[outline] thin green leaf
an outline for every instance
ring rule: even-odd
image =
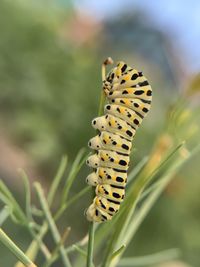
[[[72,246],[74,249],[75,250],[81,254],[82,256],[87,257],[87,251],[86,251],[78,246],[76,245],[72,245]]]
[[[27,267],[36,267],[36,266],[23,252],[7,235],[0,227],[0,240],[14,255]]]
[[[128,227],[127,228],[126,233],[123,238],[123,242],[124,242],[128,245],[141,223],[147,215],[150,210],[156,201],[163,191],[182,165],[186,162],[182,159],[181,160],[177,162],[173,165],[171,169],[169,169],[165,176],[161,177],[160,179],[161,183],[160,184],[146,199],[142,205],[140,209],[133,214],[132,219]]]
[[[42,210],[37,208],[37,207],[33,205],[32,204],[31,211],[34,216],[41,217],[43,216],[43,214]]]
[[[0,213],[0,226],[4,225],[3,224],[9,216],[11,211],[10,210],[9,206],[4,206]]]
[[[33,184],[36,190],[40,204],[45,216],[48,223],[49,227],[50,230],[55,243],[56,243],[56,245],[60,244],[62,239],[61,238],[60,234],[54,221],[49,207],[40,183],[37,182]],[[60,245],[59,250],[63,263],[65,267],[70,267],[72,266],[65,252],[64,246],[62,245]]]
[[[4,194],[0,193],[0,199],[3,203],[9,207],[10,211],[10,216],[13,222],[17,223],[15,224],[21,224],[19,223],[23,224],[20,219],[19,219],[13,211],[14,210],[13,205],[13,204]]]
[[[126,245],[123,245],[111,255],[111,264],[113,259],[114,261],[115,257],[116,257],[120,255],[124,250],[126,247]]]
[[[114,249],[115,251],[118,245],[119,247],[121,243],[128,245],[124,242],[124,238],[126,231],[128,228],[132,219],[132,217],[134,213],[136,205],[142,192],[149,182],[152,181],[157,172],[164,169],[167,162],[175,156],[177,151],[179,150],[182,145],[182,144],[178,146],[177,146],[160,164],[149,176],[145,177],[142,176],[137,179],[131,186],[128,191],[127,195],[119,214],[115,217],[117,217],[114,222],[115,224],[114,229],[114,234],[112,234],[112,237],[108,245],[107,252],[103,261],[103,262],[102,266],[105,267],[109,266],[111,254]],[[176,159],[173,159],[173,163],[174,161]],[[113,266],[115,266],[114,263]]]
[[[148,160],[148,157],[144,157],[132,170],[129,174],[128,177],[128,184],[133,181],[143,168],[146,164]]]
[[[84,195],[92,189],[88,186],[84,188],[70,199],[65,203],[64,203],[55,215],[54,218],[56,221],[63,213],[63,212],[75,202],[78,200]]]
[[[25,190],[25,198],[26,208],[26,212],[27,218],[31,221],[33,221],[31,210],[31,196],[30,183],[27,175],[23,169],[19,169],[19,171],[21,175],[24,185],[25,189],[24,192]]]
[[[147,255],[139,257],[135,257],[125,258],[121,259],[119,263],[118,264],[119,267],[133,267],[148,266],[166,262],[167,261],[173,260],[178,258],[181,256],[181,252],[179,249],[173,248],[175,249],[171,249],[163,251],[149,255]]]
[[[73,163],[71,170],[66,180],[66,181],[62,195],[62,198],[61,203],[65,203],[68,197],[69,191],[73,183],[73,182],[85,161],[88,156],[83,157],[85,153],[85,149],[81,149],[78,154],[76,158]]]
[[[116,215],[112,220],[112,222],[108,222],[100,225],[97,230],[96,232],[95,241],[96,247],[100,247],[102,239],[102,237],[106,236],[112,227],[114,226],[118,219]],[[145,165],[147,163],[148,157],[144,157],[134,168],[130,173],[128,176],[128,184],[135,180],[136,176],[138,175]],[[122,206],[120,209],[121,210],[123,210],[123,203]]]
[[[12,212],[12,217],[16,222],[21,224],[26,225],[28,224],[26,216],[20,206],[16,200],[13,196],[9,189],[7,187],[3,182],[4,181],[0,180],[0,199],[7,205],[11,208]]]
[[[71,228],[69,227],[67,227],[66,231],[65,231],[60,243],[56,245],[56,246],[52,252],[51,257],[45,260],[47,261],[43,264],[43,267],[49,267],[56,261],[59,256],[59,251],[61,246],[63,246],[65,242],[67,237],[68,237],[69,233],[71,230]]]
[[[31,250],[32,245],[35,249],[35,256],[36,256],[40,248],[42,250],[44,255],[45,255],[46,259],[50,258],[46,250],[46,252],[45,253],[45,248],[43,245],[42,240],[47,232],[48,230],[48,225],[45,221],[41,227],[41,229],[36,237],[36,239],[40,242],[35,242],[35,240],[32,241],[30,245],[28,249],[28,251],[30,247]],[[56,181],[53,186],[53,190],[52,188],[51,191],[52,192],[50,198],[50,203],[52,198],[53,199],[52,195],[53,197],[55,190],[55,189],[59,183],[58,183],[61,178],[61,177],[63,174],[64,169],[66,162],[64,158],[63,159],[56,175],[55,181],[56,179]],[[61,206],[57,213],[58,215],[57,217],[55,214],[55,220],[56,220],[61,216],[65,209],[65,208],[62,207],[65,205],[65,201]],[[71,172],[72,174],[72,169]],[[39,214],[40,216],[40,211]]]
[[[29,246],[25,253],[30,259],[34,261],[35,260],[38,253],[39,249],[42,251],[45,258],[48,259],[51,257],[51,254],[48,249],[42,241],[42,239],[47,231],[48,229],[48,225],[49,224],[45,223],[41,226],[40,231],[38,234],[34,234],[36,233],[32,231],[33,230],[29,228],[30,232],[34,239]],[[16,263],[15,267],[24,267],[20,264],[22,263],[17,262],[19,263]]]
[[[132,212],[132,216],[130,217],[129,218],[129,223],[121,236],[121,238],[118,237],[118,241],[114,244],[122,243],[126,243],[126,245],[128,245],[133,236],[136,232],[139,226],[153,205],[164,189],[169,182],[184,164],[193,156],[200,150],[200,145],[192,151],[188,156],[184,158],[180,157],[179,153],[179,157],[172,161],[172,163],[171,167],[166,170],[166,171],[160,179],[162,178],[162,182],[159,187],[156,188],[148,197],[145,201],[142,206],[136,213]],[[119,258],[120,257],[117,258],[114,264],[110,265],[108,266],[111,267],[116,266],[117,261],[118,262]],[[134,210],[136,209],[133,206]],[[129,211],[131,214],[130,210]]]
[[[47,198],[49,205],[51,206],[55,195],[57,191],[59,185],[66,169],[68,160],[67,156],[63,156],[61,160],[60,165],[56,174],[52,182]]]
[[[157,181],[150,186],[145,190],[144,191],[141,195],[139,200],[140,202],[144,200],[142,199],[145,199],[146,195],[147,196],[162,183],[161,182],[160,180],[158,181]]]

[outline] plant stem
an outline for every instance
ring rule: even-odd
[[[27,267],[36,267],[36,266],[23,252],[12,240],[8,237],[4,231],[0,228],[0,241],[15,255],[18,259],[20,261]]]
[[[95,231],[94,226],[94,222],[91,222],[89,226],[89,239],[88,244],[87,259],[87,267],[92,267],[93,265],[93,256],[94,240],[94,235]]]
[[[105,101],[105,94],[103,90],[102,90],[100,99],[100,103],[98,112],[98,116],[100,116],[102,114]]]

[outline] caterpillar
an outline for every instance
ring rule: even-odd
[[[108,103],[104,108],[104,115],[92,120],[92,127],[98,131],[98,135],[90,139],[88,143],[89,147],[97,152],[87,158],[86,164],[93,169],[93,172],[87,176],[86,181],[89,185],[96,187],[96,195],[92,203],[86,211],[86,216],[89,221],[102,222],[109,220],[119,211],[120,205],[124,198],[125,194],[125,188],[127,181],[127,173],[129,165],[132,142],[136,132],[150,108],[152,99],[152,89],[143,73],[136,70],[130,67],[125,62],[119,62],[116,67],[109,72],[106,77],[103,74],[103,89]],[[105,65],[109,64],[110,57],[104,63],[104,74],[105,72]]]

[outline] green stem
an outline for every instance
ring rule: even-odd
[[[105,99],[106,99],[104,91],[102,89],[100,100],[99,108],[98,112],[98,116],[102,116],[101,115],[103,112],[104,105],[105,103]]]
[[[27,267],[36,267],[36,266],[20,249],[6,234],[0,227],[0,241],[15,255],[18,259],[20,261]]]
[[[89,226],[89,238],[88,245],[87,260],[87,267],[92,267],[93,265],[93,256],[94,240],[94,235],[95,231],[94,226],[94,222],[91,222]]]

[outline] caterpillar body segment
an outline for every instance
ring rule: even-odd
[[[88,143],[89,147],[95,151],[95,154],[89,156],[86,162],[89,167],[93,168],[93,172],[87,176],[86,181],[89,185],[97,187],[95,190],[96,196],[86,212],[86,216],[89,221],[99,222],[104,222],[110,220],[119,211],[120,205],[125,196],[125,189],[127,181],[127,172],[129,167],[130,155],[132,147],[132,141],[136,132],[150,108],[152,99],[152,89],[143,73],[132,68],[123,62],[119,62],[117,66],[111,70],[103,81],[103,89],[108,102],[104,109],[104,115],[94,119],[91,126],[99,132],[96,136],[90,139]]]
[[[89,207],[86,212],[87,219],[90,221],[99,222],[99,223],[109,220],[111,220],[113,216],[102,209],[99,208],[94,201],[93,202]]]
[[[131,88],[129,87],[125,88],[122,90],[111,91],[108,93],[106,93],[108,99],[125,98],[140,99],[144,101],[142,102],[146,102],[146,100],[148,104],[150,100],[151,102],[151,98],[152,92],[150,88],[149,90],[149,85],[147,86],[143,86],[143,88],[139,90],[135,87],[136,88]],[[110,100],[111,102],[113,101],[111,100]]]
[[[125,188],[122,186],[117,186],[108,184],[105,184],[101,185],[97,185],[96,190],[95,189],[97,197],[100,196],[106,198],[106,199],[116,201],[121,203],[123,201],[125,192]]]
[[[133,136],[135,135],[135,131],[137,131],[131,125],[122,119],[118,118],[120,117],[116,118],[115,116],[108,114],[105,115],[97,118],[95,118],[92,122],[92,127],[100,131],[104,130],[109,132],[112,133],[118,134],[123,137],[124,137],[128,140],[132,141]]]
[[[118,205],[109,201],[110,200],[104,197],[99,196],[94,199],[94,201],[95,205],[101,210],[107,213],[112,216],[116,213],[118,212],[120,204],[118,204]]]
[[[134,100],[130,98],[115,98],[117,99],[112,99],[111,103],[114,104],[123,106],[133,110],[139,116],[143,119],[146,115],[150,108],[150,103],[144,103],[141,99],[137,98],[134,99]]]
[[[118,152],[105,150],[98,150],[97,153],[90,156],[88,158],[86,162],[86,164],[90,167],[94,168],[101,167],[118,168],[121,170],[127,170],[129,165],[129,154],[123,154]]]
[[[142,118],[134,111],[130,109],[120,105],[114,105],[116,104],[111,105],[109,104],[105,106],[105,112],[119,118],[123,119],[135,129],[137,129],[140,124],[141,124],[142,120]]]
[[[119,171],[112,168],[98,167],[95,172],[93,172],[87,176],[86,180],[89,185],[94,186],[104,184],[109,184],[121,186],[125,186],[127,182],[127,172],[119,172]]]
[[[97,150],[101,149],[114,151],[119,152],[126,154],[129,154],[131,151],[132,143],[128,140],[127,140],[123,137],[117,134],[114,134],[107,131],[102,131],[100,134],[90,139],[89,143],[88,144],[91,149]]]

